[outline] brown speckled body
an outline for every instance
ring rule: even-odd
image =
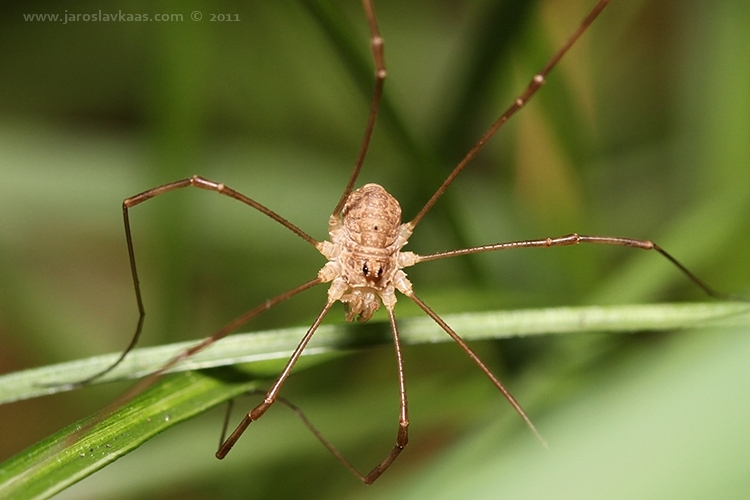
[[[322,242],[318,249],[330,260],[320,271],[319,277],[326,282],[330,282],[329,299],[342,301],[347,306],[346,319],[352,322],[356,317],[361,321],[367,321],[380,306],[381,301],[391,309],[396,301],[394,290],[411,291],[411,286],[402,268],[413,263],[413,254],[401,251],[411,233],[410,226],[401,223],[401,211],[399,203],[378,184],[367,184],[349,194],[340,217],[332,216],[329,221],[330,242]]]
[[[375,184],[367,184],[352,192],[345,203],[342,216],[347,236],[353,242],[364,247],[383,249],[388,248],[398,237],[401,220],[401,209],[398,201],[379,185]]]

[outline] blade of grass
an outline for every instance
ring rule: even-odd
[[[717,322],[750,325],[750,304],[736,302],[697,303],[568,307],[507,311],[478,312],[445,316],[445,320],[467,340],[497,339],[528,335],[607,331],[616,332],[651,331],[701,327]],[[254,362],[287,359],[307,329],[302,327],[232,335],[193,357],[178,364],[171,372],[192,370]],[[81,374],[97,372],[110,365],[120,353],[115,353],[33,369],[0,376],[0,404],[66,391],[71,388],[61,385],[81,378]],[[362,325],[343,324],[322,326],[315,335],[305,351],[304,356],[312,356],[324,353],[341,353],[370,346],[390,344],[391,338],[387,323],[370,323]],[[116,369],[94,382],[101,383],[142,377],[157,370],[171,357],[193,345],[196,340],[136,350]],[[417,317],[399,320],[403,344],[449,342],[450,338],[428,318]]]
[[[80,436],[79,430],[96,416],[88,418],[71,425],[5,462],[0,468],[0,498],[49,498],[136,448],[159,433],[172,426],[255,387],[256,381],[229,376],[227,369],[215,369],[202,372],[186,372],[166,377]]]

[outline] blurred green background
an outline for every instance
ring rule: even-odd
[[[265,204],[320,240],[356,157],[367,114],[371,82],[367,27],[358,2],[132,2],[126,5],[85,2],[5,2],[0,8],[0,363],[1,373],[113,351],[125,347],[137,317],[121,221],[120,201],[148,188],[195,174],[225,183]],[[706,498],[746,498],[750,490],[750,373],[748,332],[723,330],[672,334],[586,335],[479,343],[475,347],[526,408],[554,450],[546,454],[475,366],[453,345],[411,347],[404,350],[412,420],[412,444],[373,487],[361,486],[287,411],[274,409],[251,429],[224,463],[213,459],[222,413],[219,409],[168,432],[62,495],[71,498],[457,498]],[[500,132],[417,229],[407,249],[423,253],[508,240],[581,233],[653,239],[720,291],[750,295],[750,5],[742,0],[720,2],[615,0],[548,80],[536,99]],[[400,200],[407,220],[573,29],[594,1],[376,2],[389,73],[383,110],[360,182],[379,182]],[[213,193],[183,190],[140,205],[130,212],[148,317],[142,345],[201,338],[256,304],[314,276],[324,260],[296,236],[242,205]],[[579,247],[485,255],[425,264],[409,271],[417,291],[438,313],[567,305],[707,299],[660,256],[623,248]],[[390,450],[396,431],[397,389],[392,349],[378,349],[307,370],[291,378],[283,391],[362,469],[370,467]],[[70,422],[96,411],[128,386],[115,384],[0,407],[0,458],[6,458]],[[309,324],[323,303],[325,288],[306,293],[260,317],[244,330]],[[103,12],[183,14],[183,22],[26,22],[27,13],[94,13]],[[341,38],[327,36],[321,18],[344,30]],[[416,308],[401,300],[399,316],[417,315]],[[231,22],[211,21],[212,14],[230,14]],[[327,321],[344,320],[338,307]]]

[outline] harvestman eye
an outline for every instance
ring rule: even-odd
[[[381,36],[371,0],[362,0],[370,35],[370,43],[375,69],[375,78],[370,110],[359,154],[347,184],[329,219],[328,225],[329,241],[318,241],[280,215],[249,197],[219,182],[195,176],[153,188],[124,200],[122,207],[127,245],[136,299],[140,316],[130,344],[110,367],[77,383],[86,384],[112,370],[134,348],[141,334],[145,312],[139,282],[129,216],[130,209],[154,197],[183,188],[192,187],[213,191],[241,202],[274,220],[320,252],[327,261],[313,279],[268,300],[234,320],[210,336],[176,356],[117,400],[116,405],[126,402],[152,384],[176,363],[195,354],[226,336],[259,314],[304,291],[324,283],[329,283],[327,300],[261,403],[248,412],[228,438],[222,442],[216,454],[219,459],[226,456],[250,424],[262,417],[275,402],[280,401],[298,413],[327,449],[364,483],[371,484],[394,462],[408,442],[409,416],[401,346],[395,311],[397,291],[415,303],[455,341],[507,400],[535,436],[544,444],[543,438],[520,405],[500,381],[457,333],[415,293],[404,269],[418,263],[484,252],[526,248],[541,248],[576,245],[581,243],[620,246],[656,251],[709,295],[718,298],[727,297],[713,290],[662,248],[651,241],[618,237],[571,234],[562,236],[497,243],[423,255],[401,250],[414,230],[460,173],[507,120],[523,107],[544,83],[546,77],[606,6],[610,0],[599,0],[562,46],[532,79],[523,91],[488,129],[411,220],[402,223],[400,204],[378,184],[367,184],[355,189],[374,128],[387,73]],[[400,401],[395,445],[385,458],[365,474],[358,471],[326,440],[293,405],[278,395],[306,346],[334,304],[339,301],[345,303],[347,320],[367,321],[382,304],[388,315],[396,357]],[[369,263],[377,263],[377,280],[371,279]]]

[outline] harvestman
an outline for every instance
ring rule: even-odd
[[[362,0],[371,35],[371,49],[375,67],[374,89],[363,141],[352,173],[344,191],[328,221],[330,241],[318,241],[284,218],[263,205],[221,183],[197,176],[156,187],[123,201],[123,215],[134,288],[140,315],[133,338],[127,348],[110,367],[77,384],[85,384],[113,370],[135,346],[141,333],[145,315],[137,271],[129,217],[129,209],[161,194],[187,187],[206,189],[236,199],[273,219],[317,249],[328,261],[314,279],[270,299],[236,319],[206,339],[176,356],[117,400],[109,408],[128,400],[147,387],[178,362],[193,355],[226,336],[254,317],[277,304],[319,284],[330,283],[327,301],[291,356],[283,370],[266,394],[264,400],[249,412],[228,438],[221,443],[216,455],[220,460],[228,453],[249,425],[260,418],[278,399],[300,415],[316,436],[337,458],[365,483],[371,484],[391,465],[407,444],[409,422],[407,398],[401,347],[395,314],[396,290],[410,299],[438,324],[467,354],[509,402],[540,441],[544,440],[518,402],[459,335],[413,292],[412,285],[403,269],[421,262],[477,253],[519,248],[566,246],[587,243],[622,246],[655,251],[662,255],[710,296],[721,297],[663,249],[651,241],[626,238],[571,234],[559,237],[498,243],[425,255],[402,251],[414,229],[459,174],[503,124],[523,106],[543,84],[547,75],[610,1],[599,0],[566,42],[533,78],[526,88],[484,134],[411,221],[402,224],[399,203],[378,184],[367,184],[354,190],[372,135],[387,72],[383,52],[383,45],[371,0]],[[323,438],[298,409],[279,396],[279,392],[306,346],[330,309],[338,300],[345,305],[347,321],[367,321],[383,303],[388,314],[396,356],[400,399],[398,432],[395,445],[388,455],[367,474],[360,473],[329,443]]]

